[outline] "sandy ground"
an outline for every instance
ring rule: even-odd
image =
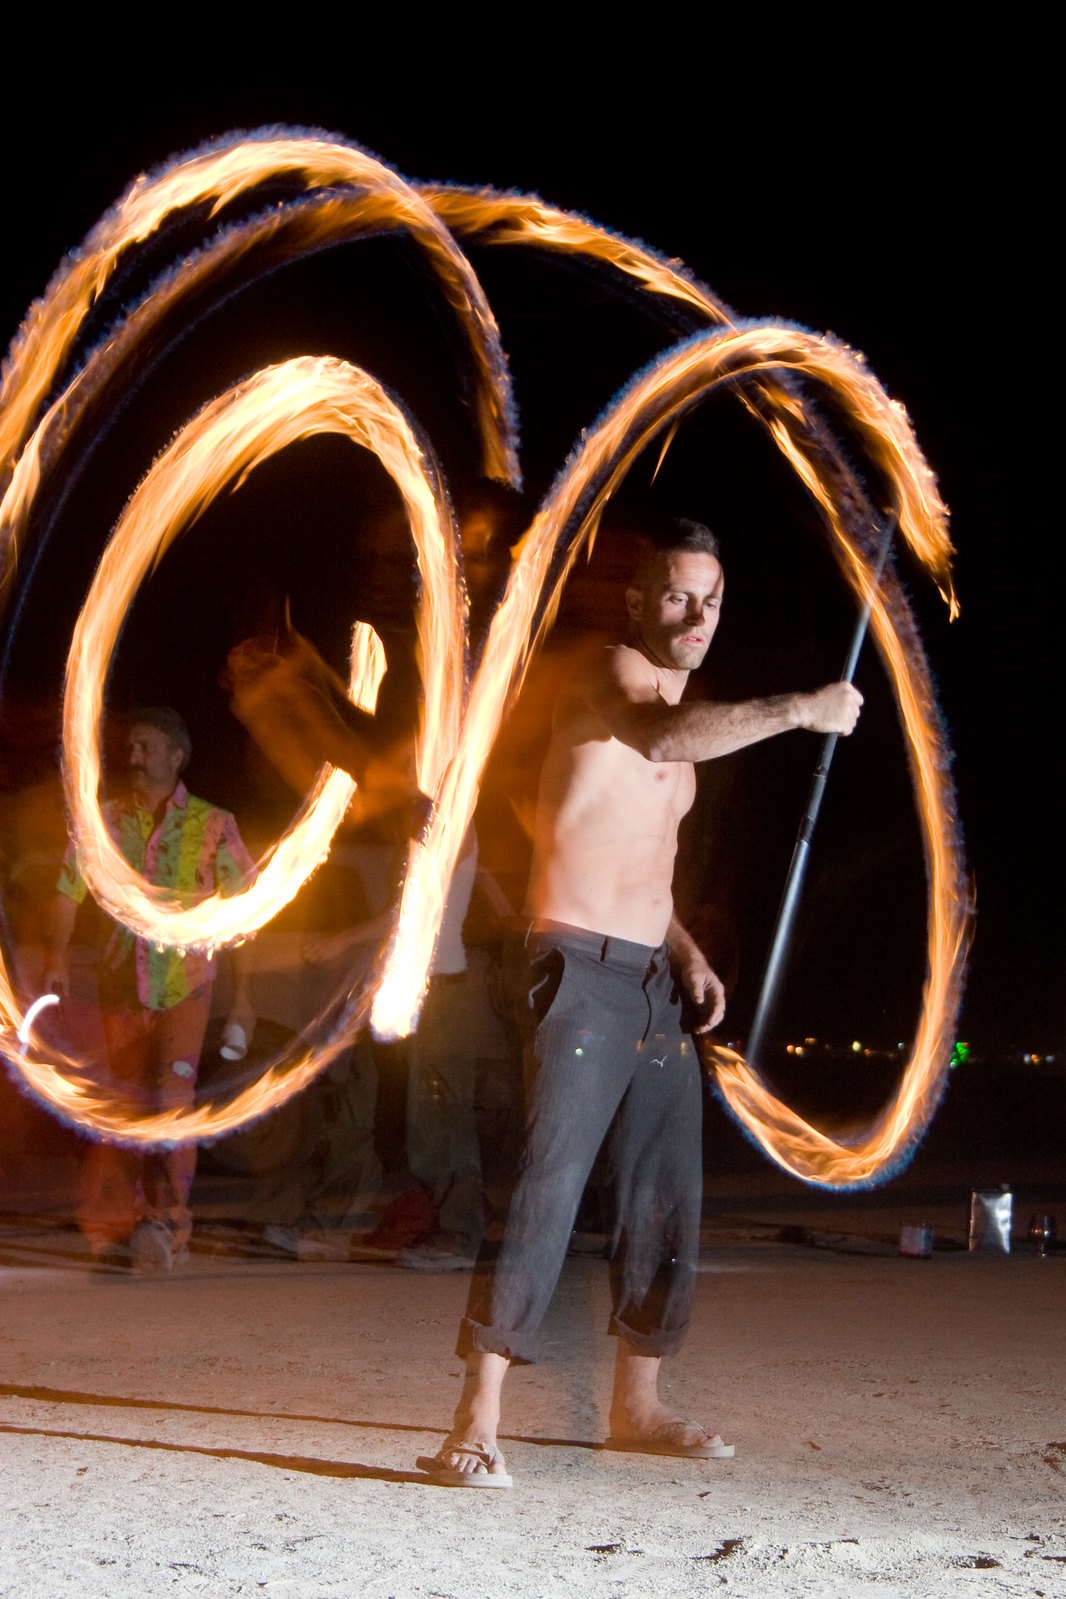
[[[91,1275],[72,1230],[23,1221],[5,1228],[0,1250],[5,1330],[1,1594],[112,1599],[161,1595],[380,1596],[701,1595],[1066,1595],[1066,1257],[938,1255],[927,1261],[786,1244],[719,1224],[707,1232],[693,1335],[670,1372],[669,1393],[681,1412],[712,1424],[737,1445],[736,1461],[713,1464],[603,1453],[609,1373],[606,1264],[572,1256],[545,1328],[543,1364],[510,1375],[505,1433],[514,1491],[479,1494],[431,1486],[413,1469],[416,1454],[433,1449],[455,1397],[459,1367],[450,1349],[467,1282],[377,1266],[300,1264],[212,1253],[212,1228],[203,1230],[189,1270],[160,1282]]]

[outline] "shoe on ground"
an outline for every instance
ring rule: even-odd
[[[131,1263],[129,1249],[124,1245],[116,1241],[107,1241],[91,1245],[91,1272],[106,1276],[128,1272]]]
[[[284,1254],[303,1262],[346,1261],[350,1260],[351,1232],[346,1229],[301,1228],[276,1224],[271,1224],[263,1228],[262,1235],[264,1242]]]
[[[295,1227],[276,1224],[270,1224],[262,1228],[262,1237],[263,1241],[278,1251],[294,1258],[298,1256],[300,1235],[299,1230]]]
[[[410,1246],[400,1251],[396,1257],[398,1265],[405,1269],[424,1272],[451,1272],[472,1271],[476,1263],[476,1255],[467,1252],[467,1246],[451,1247],[428,1240],[422,1244]]]
[[[175,1251],[173,1230],[166,1222],[158,1220],[145,1220],[138,1224],[131,1238],[129,1246],[133,1273],[138,1276],[154,1276],[169,1274],[174,1267],[186,1264],[189,1258],[189,1252],[186,1245]]]
[[[510,1489],[513,1485],[513,1479],[506,1469],[504,1459],[495,1446],[486,1447],[479,1444],[449,1444],[445,1443],[435,1457],[419,1456],[416,1461],[417,1468],[423,1471],[438,1485],[468,1489]],[[449,1458],[469,1461],[472,1469],[465,1471],[457,1465],[448,1465]]]

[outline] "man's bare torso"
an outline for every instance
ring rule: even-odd
[[[673,909],[672,884],[679,822],[692,805],[695,792],[694,768],[690,762],[652,761],[611,734],[612,705],[622,697],[676,704],[688,674],[659,666],[629,644],[600,652],[556,706],[552,738],[541,776],[528,908],[532,915],[655,947],[664,940]]]

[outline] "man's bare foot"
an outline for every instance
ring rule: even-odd
[[[494,1440],[471,1436],[459,1437],[451,1433],[434,1457],[419,1456],[415,1464],[440,1485],[473,1488],[510,1488],[514,1483],[506,1468],[505,1461]]]
[[[501,1390],[509,1363],[507,1358],[490,1353],[472,1352],[468,1357],[462,1392],[451,1430],[435,1457],[418,1457],[417,1465],[439,1484],[464,1487],[512,1487],[512,1482],[497,1444]]]
[[[613,1450],[696,1458],[731,1458],[735,1447],[723,1443],[721,1436],[708,1434],[702,1427],[680,1418],[660,1400],[658,1393],[660,1359],[639,1354],[619,1338],[616,1360],[615,1382],[609,1418],[610,1434],[604,1446]]]

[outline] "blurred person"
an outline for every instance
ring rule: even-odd
[[[434,1227],[426,1238],[401,1250],[397,1258],[401,1268],[423,1271],[472,1271],[483,1238],[485,1221],[480,1149],[475,1107],[477,1065],[474,1034],[476,1027],[462,932],[477,873],[478,853],[476,833],[470,826],[449,885],[426,992],[415,1029],[409,1041],[406,1127],[407,1157],[411,1173],[425,1189],[434,1208]]]
[[[849,734],[857,719],[862,696],[848,683],[739,703],[679,702],[690,673],[701,665],[718,624],[724,585],[717,540],[702,524],[681,520],[654,529],[626,590],[629,640],[596,653],[560,694],[540,783],[524,951],[526,1140],[503,1243],[492,1276],[475,1277],[456,1349],[467,1369],[452,1429],[436,1456],[417,1460],[435,1482],[468,1488],[512,1486],[497,1440],[503,1380],[510,1365],[535,1361],[537,1330],[556,1286],[583,1187],[604,1140],[616,1197],[609,1332],[618,1339],[607,1448],[708,1459],[730,1456],[734,1448],[674,1414],[657,1392],[661,1358],[679,1348],[689,1317],[697,1265],[702,1184],[700,1074],[694,1047],[683,1035],[681,998],[691,1006],[694,1030],[709,1031],[724,1015],[724,987],[674,913],[672,888],[679,824],[695,798],[694,762],[715,758],[793,728]]]
[[[429,804],[415,782],[412,739],[404,735],[384,744],[374,727],[374,718],[351,705],[342,678],[325,662],[313,643],[292,626],[286,603],[283,621],[273,631],[244,639],[230,650],[220,681],[229,696],[230,709],[287,785],[302,797],[310,791],[321,766],[326,763],[347,772],[359,785],[343,824],[347,830],[371,825],[385,837],[412,837],[424,819]]]
[[[6,694],[0,713],[0,881],[3,912],[11,948],[14,984],[26,1006],[41,994],[49,953],[54,914],[55,883],[68,841],[62,784],[55,765],[56,726],[54,706]]]
[[[365,1030],[309,1083],[298,1098],[303,1132],[301,1159],[285,1171],[284,1215],[276,1213],[262,1232],[269,1245],[302,1262],[350,1259],[353,1241],[372,1227],[385,1201],[385,1182],[377,1136],[377,1114],[383,1066],[387,1071],[392,1046],[380,1044]],[[392,924],[399,856],[396,841],[367,827],[361,836],[335,841],[325,870],[334,869],[342,886],[332,906],[334,919],[358,918],[334,931],[311,931],[287,936],[293,951],[293,966],[286,974],[262,970],[256,954],[255,978],[270,985],[259,1000],[259,1011],[279,1017],[287,1002],[293,1013],[282,1017],[295,1029],[359,984],[366,975]],[[269,948],[269,934],[256,941]]]
[[[267,1240],[302,1259],[347,1258],[351,1247],[356,1258],[395,1258],[400,1267],[424,1271],[471,1270],[485,1230],[479,1141],[475,1110],[476,1068],[473,1017],[462,931],[477,871],[477,840],[471,827],[449,887],[425,997],[416,1025],[405,1047],[407,1086],[404,1122],[407,1170],[420,1186],[419,1191],[406,1190],[388,1206],[383,1224],[357,1243],[347,1235],[325,1244],[319,1217],[327,1189],[336,1205],[347,1193],[352,1214],[367,1207],[356,1200],[355,1176],[360,1166],[351,1138],[358,1118],[361,1131],[359,1146],[372,1147],[378,1076],[374,1042],[364,1033],[352,1048],[350,1064],[338,1062],[337,1081],[345,1080],[344,1099],[360,1106],[359,1118],[349,1115],[347,1136],[338,1122],[323,1173],[305,1188],[304,1215],[294,1228],[267,1228]],[[303,960],[312,967],[345,960],[350,983],[363,974],[395,922],[392,905],[336,933],[308,938],[302,946]],[[348,843],[342,846],[355,861],[372,854],[368,846]]]
[[[356,863],[388,858],[393,868],[378,884],[365,881],[364,916],[342,931],[305,940],[302,958],[311,967],[347,960],[350,980],[364,972],[392,926],[394,892],[402,877],[403,854],[423,818],[427,803],[414,782],[414,743],[409,735],[394,738],[379,753],[380,733],[369,717],[352,711],[341,682],[310,641],[295,632],[286,611],[277,628],[244,641],[229,653],[225,678],[233,710],[275,768],[296,792],[306,791],[324,760],[349,772],[361,785],[346,821],[346,849]],[[476,1062],[462,931],[477,868],[477,842],[471,827],[454,873],[418,1025],[407,1046],[406,1148],[408,1167],[422,1189],[400,1196],[401,1219],[386,1213],[385,1224],[355,1247],[361,1256],[396,1258],[405,1269],[439,1271],[471,1269],[484,1233],[484,1204],[475,1106]],[[322,1161],[305,1187],[302,1216],[293,1224],[268,1227],[267,1241],[300,1259],[348,1258],[352,1228],[335,1220],[338,1205],[345,1221],[363,1214],[372,1170],[382,1177],[372,1145],[378,1078],[372,1041],[364,1037],[309,1092],[327,1095],[334,1111],[323,1124]]]
[[[234,715],[284,783],[303,799],[324,763],[345,770],[359,784],[330,855],[335,863],[342,855],[354,885],[341,930],[313,933],[298,940],[298,963],[286,987],[322,1001],[341,984],[349,988],[364,976],[393,923],[405,852],[425,817],[429,803],[416,786],[413,740],[404,727],[404,715],[373,716],[352,706],[344,683],[311,641],[293,627],[288,601],[271,595],[267,616],[257,618],[258,630],[231,648],[221,680]],[[391,1051],[364,1033],[310,1084],[303,1097],[308,1146],[306,1163],[289,1183],[286,1197],[295,1213],[273,1219],[263,1232],[268,1244],[299,1260],[348,1259],[356,1235],[367,1230],[384,1197],[384,1178],[376,1134],[381,1082],[379,1064]],[[389,678],[404,641],[392,633]],[[277,1010],[274,994],[261,1002],[265,1013]]]
[[[158,946],[113,922],[99,965],[98,986],[108,1061],[108,1090],[128,1104],[131,1115],[188,1108],[194,1101],[198,1065],[210,1009],[215,960],[203,952]],[[126,861],[150,883],[191,904],[215,892],[239,892],[255,869],[232,814],[190,794],[180,776],[192,752],[184,719],[170,707],[147,707],[134,713],[127,742],[128,793],[102,806],[109,834]],[[143,1153],[108,1142],[93,1142],[84,1160],[77,1220],[97,1261],[123,1262],[127,1245],[136,1272],[165,1272],[187,1259],[192,1222],[187,1200],[197,1157],[194,1143]],[[68,952],[78,907],[88,892],[71,842],[60,874],[45,987],[64,996],[69,992]],[[239,1049],[254,1029],[243,956],[234,951],[234,996],[224,1032]]]

